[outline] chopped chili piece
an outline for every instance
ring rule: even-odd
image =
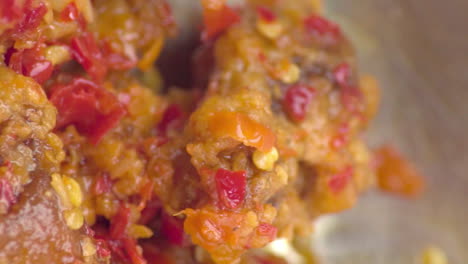
[[[186,237],[183,226],[183,221],[172,216],[167,214],[166,212],[163,212],[161,222],[161,232],[167,240],[169,242],[172,244],[179,246],[184,246],[186,243]]]
[[[348,143],[349,139],[349,126],[346,122],[338,127],[337,135],[333,136],[331,140],[331,146],[335,149],[339,149],[346,145]]]
[[[333,72],[333,76],[335,81],[341,88],[346,87],[351,85],[350,83],[350,79],[352,75],[351,66],[347,63],[343,62],[334,68]]]
[[[336,82],[340,88],[341,99],[342,103],[346,109],[350,112],[356,112],[359,104],[362,97],[362,93],[359,88],[352,84],[350,79],[352,75],[352,71],[348,63],[342,63],[334,68],[333,73],[334,78]]]
[[[77,128],[79,132],[87,135],[93,144],[97,144],[106,133],[117,125],[122,117],[126,114],[126,110],[118,100],[117,97],[105,89],[98,86],[93,82],[82,78],[76,78],[68,84],[59,84],[51,88],[50,101],[56,106],[59,113],[58,115],[56,128],[59,129],[72,124]]]
[[[60,15],[60,19],[67,22],[76,20],[79,16],[79,12],[74,2],[70,2],[61,12]]]
[[[157,216],[160,211],[162,207],[162,206],[161,202],[157,199],[153,198],[153,199],[147,202],[145,208],[142,210],[141,215],[139,220],[139,224],[146,225]]]
[[[26,8],[24,11],[23,19],[19,22],[15,28],[15,30],[14,35],[18,35],[21,33],[27,32],[27,31],[35,29],[39,26],[42,19],[47,12],[48,9],[47,9],[46,5],[42,2],[40,2],[36,8],[32,9],[27,5],[31,5],[30,3],[26,3]]]
[[[272,225],[268,223],[260,223],[258,227],[257,226],[257,231],[259,235],[268,237],[270,241],[274,240],[276,238],[277,232],[277,228]]]
[[[137,61],[131,59],[124,55],[120,54],[112,49],[111,44],[107,41],[103,41],[102,44],[101,50],[106,63],[109,68],[115,70],[128,70],[136,66],[137,62]]]
[[[132,264],[147,264],[146,260],[143,257],[138,251],[137,246],[136,240],[126,237],[122,239],[123,246],[126,252],[130,259]]]
[[[97,81],[102,81],[108,71],[107,64],[99,47],[92,33],[84,32],[79,36],[72,38],[71,44],[72,54],[76,61],[81,64],[86,71],[91,77]]]
[[[321,16],[314,14],[309,16],[304,20],[304,24],[307,31],[311,33],[316,34],[323,37],[324,36],[329,36],[333,38],[335,40],[341,37],[341,31],[340,27],[336,24],[328,20]]]
[[[138,206],[141,211],[146,206],[147,202],[151,200],[152,199],[154,187],[155,185],[154,181],[149,181],[148,183],[143,186],[140,192],[140,202]]]
[[[95,239],[96,246],[96,250],[98,255],[98,257],[102,258],[106,258],[110,256],[111,254],[111,250],[110,252],[109,246],[105,240],[101,239]]]
[[[208,121],[209,128],[212,134],[217,137],[231,137],[241,142],[245,145],[254,147],[264,152],[268,152],[275,145],[276,137],[274,133],[267,127],[253,120],[243,113],[233,112],[217,112],[212,115]]]
[[[378,186],[382,190],[407,197],[415,197],[421,194],[424,188],[424,179],[414,167],[406,160],[391,146],[384,146],[376,151],[377,165],[377,172]]]
[[[162,119],[159,123],[157,128],[160,135],[166,135],[169,128],[174,127],[179,127],[182,125],[181,121],[184,115],[184,114],[180,106],[176,104],[172,104],[167,107],[167,108],[164,113]]]
[[[18,5],[17,0],[4,0],[0,1],[0,21],[4,20],[6,23],[11,22],[21,18],[22,12],[23,12],[22,8]]]
[[[285,96],[283,100],[283,107],[285,111],[292,120],[296,122],[301,122],[305,119],[308,107],[315,93],[315,88],[307,86],[301,84],[297,84],[289,87],[286,92]]]
[[[270,23],[275,21],[277,17],[276,16],[273,12],[273,11],[266,7],[262,6],[258,6],[256,9],[257,13],[260,18],[266,22]]]
[[[204,29],[202,33],[202,41],[209,41],[214,39],[232,25],[236,23],[241,19],[237,12],[225,4],[225,0],[202,0],[203,10],[203,15]]]
[[[94,187],[94,191],[95,195],[99,195],[101,194],[110,192],[113,184],[111,179],[108,173],[104,173],[100,175],[96,181]]]
[[[112,239],[119,239],[123,238],[126,234],[126,230],[129,223],[130,213],[131,213],[130,208],[122,204],[117,212],[113,217],[111,221],[109,234]]]
[[[246,171],[238,171],[234,172],[220,168],[216,173],[215,177],[216,187],[220,203],[221,208],[235,209],[239,207],[243,202],[245,198],[247,181],[246,178]]]
[[[0,20],[4,20],[6,22],[10,22],[15,20],[21,17],[22,12],[21,8],[17,5],[16,0],[3,0],[5,1],[0,1]]]
[[[42,53],[42,45],[37,45],[31,49],[27,49],[16,51],[12,48],[8,58],[6,58],[6,63],[7,61],[9,67],[18,73],[30,77],[34,79],[41,84],[48,80],[52,74],[54,68],[51,62],[45,59]]]
[[[4,178],[0,178],[0,205],[4,204],[0,208],[2,207],[8,210],[11,206],[17,202],[17,198],[13,190],[13,188],[11,184],[8,180]]]
[[[341,192],[348,184],[351,181],[353,173],[353,167],[349,166],[342,171],[334,175],[329,179],[328,184],[331,190],[336,193]]]

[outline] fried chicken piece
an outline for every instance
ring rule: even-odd
[[[357,73],[353,49],[339,27],[316,12],[317,7],[309,1],[250,1],[242,9],[231,9],[221,1],[202,1],[205,5],[204,52],[212,52],[212,68],[208,76],[200,76],[199,80],[208,79],[205,95],[198,108],[191,116],[186,129],[187,151],[200,177],[203,190],[208,196],[208,202],[186,210],[185,230],[194,242],[207,250],[216,263],[234,263],[246,249],[261,247],[279,236],[289,237],[310,232],[310,221],[325,213],[338,212],[353,206],[360,192],[373,185],[374,175],[369,150],[359,137],[375,112],[378,100],[377,87],[371,82],[361,81]]]
[[[30,173],[37,171],[44,171],[50,174],[58,171],[58,165],[64,157],[62,149],[62,143],[58,137],[51,132],[55,125],[56,108],[48,101],[43,89],[31,79],[18,74],[7,68],[0,66],[0,123],[1,127],[0,138],[1,176],[1,185],[3,196],[1,200],[0,213],[5,214],[23,190],[23,187],[31,182]]]
[[[76,260],[83,260],[83,254],[80,244],[86,236],[82,232],[70,228],[69,223],[65,216],[65,207],[60,195],[51,185],[51,176],[59,171],[59,164],[64,158],[62,143],[58,137],[50,131],[55,127],[56,111],[52,104],[48,101],[42,88],[32,79],[18,74],[7,68],[0,66],[0,123],[1,127],[0,136],[0,155],[2,162],[0,177],[0,263],[7,263],[72,263]]]

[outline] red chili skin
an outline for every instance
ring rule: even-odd
[[[344,62],[335,67],[333,71],[333,76],[335,81],[340,88],[341,100],[343,105],[346,110],[352,113],[358,113],[358,106],[362,97],[362,93],[357,86],[353,85],[351,79],[352,72],[351,68],[349,64]]]
[[[105,240],[101,239],[95,239],[97,253],[100,258],[106,258],[110,256],[111,255],[111,251],[108,244]]]
[[[4,21],[8,23],[12,22],[21,18],[23,11],[21,6],[19,6],[16,0],[3,0],[1,1],[0,2],[0,21]]]
[[[108,70],[107,64],[101,51],[92,33],[85,32],[78,36],[73,38],[71,42],[71,46],[72,54],[75,60],[80,64],[81,64],[86,71],[92,78],[98,82],[102,81],[106,75]]]
[[[264,21],[270,23],[274,22],[277,18],[275,14],[269,8],[262,6],[257,6],[256,9],[256,11],[259,17],[260,18]]]
[[[61,12],[59,18],[63,21],[68,22],[77,21],[81,29],[85,29],[87,25],[87,23],[85,19],[81,13],[79,11],[74,2],[70,2]]]
[[[54,68],[51,62],[45,59],[43,55],[43,45],[38,44],[34,47],[30,49],[21,50],[17,51],[10,48],[8,56],[6,56],[6,61],[9,67],[18,73],[32,78],[36,80],[40,85],[49,79],[53,72]]]
[[[209,4],[204,4],[203,19],[204,25],[204,29],[202,33],[202,41],[208,42],[215,39],[228,28],[239,21],[240,17],[238,13],[234,10],[228,6],[224,4],[218,9],[211,9]],[[208,1],[201,1],[204,2],[210,2]]]
[[[334,41],[335,41],[341,38],[342,34],[340,27],[336,24],[318,15],[314,14],[309,16],[308,16],[303,22],[306,29],[309,33],[317,35],[320,37],[329,37]]]
[[[158,133],[163,136],[166,136],[168,129],[172,127],[180,127],[181,123],[180,121],[184,118],[184,114],[180,106],[176,104],[172,104],[168,106],[164,112],[162,119],[159,123],[157,127]]]
[[[79,18],[79,12],[74,2],[70,2],[61,12],[60,15],[60,19],[67,22],[74,21]]]
[[[296,122],[300,122],[304,121],[305,117],[306,117],[307,109],[313,98],[316,90],[312,87],[306,86],[301,84],[297,84],[289,87],[284,97],[283,102],[283,108],[289,117],[291,119]]]
[[[349,139],[349,135],[350,131],[349,126],[347,123],[343,123],[338,127],[337,134],[333,137],[332,138],[330,142],[331,146],[332,147],[336,150],[340,149],[346,145],[348,143]]]
[[[277,235],[277,228],[270,224],[266,223],[260,223],[260,224],[257,228],[257,232],[259,235],[268,237],[271,241],[275,239]]]
[[[348,184],[352,178],[354,169],[350,166],[348,166],[342,171],[334,175],[329,179],[328,184],[330,188],[334,193],[338,193],[342,191]]]
[[[137,249],[137,243],[135,239],[131,239],[131,238],[126,237],[122,239],[123,246],[127,254],[130,259],[132,264],[147,264],[147,261],[142,257],[144,256],[140,255]]]
[[[222,209],[235,209],[239,207],[244,201],[246,193],[246,187],[247,183],[245,171],[238,171],[234,172],[220,168],[216,173],[215,178],[216,187],[219,201],[219,207]]]
[[[125,107],[120,103],[115,95],[105,89],[100,87],[93,82],[82,78],[77,78],[65,85],[59,84],[51,88],[50,100],[56,107],[58,111],[58,115],[56,128],[59,129],[74,124],[78,131],[88,137],[91,143],[97,144],[107,132],[116,126],[126,113]]]
[[[0,178],[0,204],[4,204],[6,209],[8,210],[11,206],[17,202],[17,198],[13,190],[13,188],[11,184],[8,180],[4,178]]]
[[[40,2],[38,6],[34,9],[30,9],[30,3],[26,2],[23,18],[17,25],[14,30],[13,35],[14,37],[18,37],[21,33],[24,33],[28,31],[36,29],[40,24],[42,19],[47,12],[47,8],[43,2]]]
[[[162,215],[161,224],[161,232],[170,243],[181,247],[186,245],[187,244],[186,237],[183,226],[183,221],[171,216],[164,212]]]
[[[146,225],[152,221],[155,217],[159,215],[161,210],[162,210],[162,206],[161,202],[158,199],[154,198],[153,199],[147,202],[145,208],[142,210],[141,215],[138,221],[139,224]]]
[[[99,176],[94,186],[94,191],[95,195],[98,195],[110,192],[113,184],[109,174],[105,173],[104,173],[100,175]]]
[[[130,213],[130,208],[126,207],[125,205],[121,205],[119,209],[112,219],[109,231],[110,238],[117,240],[121,239],[126,236],[126,229],[129,223]]]

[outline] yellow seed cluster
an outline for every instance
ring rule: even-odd
[[[66,208],[71,208],[71,204],[69,199],[68,196],[67,191],[62,179],[61,175],[57,173],[53,173],[51,177],[51,185],[57,193],[63,206]]]
[[[287,84],[291,84],[295,83],[299,80],[300,76],[300,70],[299,66],[291,62],[287,61],[284,61],[280,63],[278,68],[279,76],[278,76],[281,81]]]
[[[254,163],[256,167],[262,170],[269,171],[273,170],[275,164],[279,157],[278,150],[274,147],[268,152],[262,152],[258,150],[255,151],[252,158]]]
[[[270,39],[275,39],[280,36],[283,32],[283,25],[278,21],[269,22],[262,19],[258,19],[256,25],[258,31],[264,36]]]
[[[64,185],[66,189],[69,200],[74,207],[80,207],[82,203],[83,199],[83,197],[80,186],[74,179],[67,176],[63,176],[62,178]]]
[[[77,208],[75,208],[68,210],[64,211],[64,217],[68,227],[74,230],[80,229],[84,222],[84,218],[81,209]]]
[[[87,237],[81,241],[81,246],[83,254],[84,257],[88,257],[92,256],[96,254],[96,248],[91,238]]]
[[[74,230],[81,228],[84,222],[84,219],[82,211],[80,207],[83,202],[83,195],[79,184],[73,178],[66,176],[62,176],[58,173],[54,173],[51,177],[51,185],[56,192],[59,197],[62,204],[67,210],[65,210],[63,215],[68,226],[69,227]]]
[[[129,231],[130,236],[131,236],[136,239],[146,238],[150,238],[153,234],[152,230],[147,227],[143,225],[134,224],[130,226]]]
[[[276,175],[278,179],[278,181],[283,185],[287,185],[289,176],[286,170],[281,166],[277,166],[275,169]]]
[[[71,55],[69,50],[66,46],[60,45],[54,45],[47,47],[45,51],[45,58],[50,61],[53,65],[61,64],[71,59]]]
[[[423,264],[448,264],[448,260],[446,255],[444,251],[441,249],[437,247],[429,247],[423,252],[422,261]]]

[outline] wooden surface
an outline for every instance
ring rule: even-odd
[[[369,133],[369,141],[374,145],[389,142],[395,145],[427,175],[428,190],[422,199],[410,202],[376,193],[369,194],[361,200],[357,208],[337,217],[329,217],[320,222],[314,238],[316,249],[325,264],[415,264],[420,262],[414,260],[427,245],[437,245],[449,254],[451,264],[468,264],[468,69],[468,0],[325,0],[327,4],[327,13],[342,25],[349,36],[355,42],[361,62],[361,71],[375,75],[380,82],[383,90],[383,101],[380,112]],[[188,0],[170,0],[175,6],[177,19],[182,25],[182,37],[171,42],[165,53],[166,58],[179,54],[187,37],[198,27],[196,1]]]

